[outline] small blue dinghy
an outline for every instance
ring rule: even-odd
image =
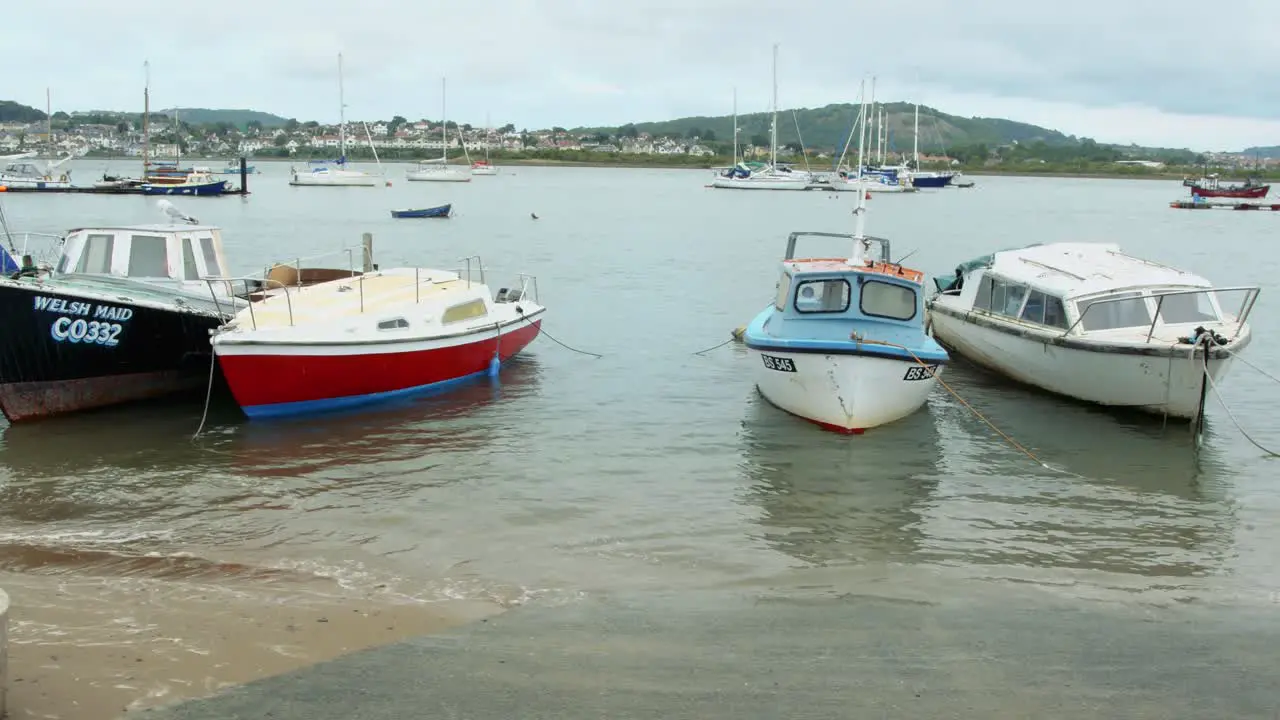
[[[392,210],[391,214],[393,218],[446,218],[450,216],[451,212],[451,204],[444,205],[430,208],[418,209],[408,209]]]

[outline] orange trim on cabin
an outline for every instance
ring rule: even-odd
[[[868,261],[864,266],[853,266],[848,263],[848,258],[794,258],[786,262],[795,264],[802,263],[832,263],[863,272],[875,273],[904,278],[913,282],[922,284],[924,276],[922,272],[895,264],[876,261]]]

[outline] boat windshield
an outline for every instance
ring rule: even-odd
[[[1152,323],[1152,316],[1142,292],[1130,291],[1077,301],[1077,307],[1081,328],[1086,332],[1148,326]]]
[[[1173,324],[1211,322],[1219,320],[1219,316],[1207,292],[1195,291],[1163,295],[1157,294],[1161,321],[1166,324]]]

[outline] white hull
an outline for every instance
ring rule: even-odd
[[[320,171],[296,173],[289,183],[294,186],[360,186],[364,187],[377,186],[379,178],[359,171],[325,169]]]
[[[931,309],[928,314],[934,336],[943,344],[975,363],[1020,382],[1075,399],[1108,406],[1132,408],[1183,419],[1195,419],[1200,401],[1203,353],[1191,360],[1192,345],[1182,345],[1169,357],[1094,350],[1050,344],[1035,337],[1015,335],[974,323]],[[1209,359],[1210,373],[1216,382],[1227,373],[1231,359]],[[1237,351],[1247,345],[1250,338],[1246,334],[1234,347]],[[1148,347],[1168,348],[1167,343]]]
[[[729,178],[720,176],[715,178],[711,184],[714,188],[730,189],[779,190],[807,190],[810,186],[806,179],[790,179],[771,176],[740,178]]]
[[[924,405],[943,368],[940,364],[932,376],[925,374],[922,379],[905,380],[910,370],[921,366],[916,361],[856,355],[788,352],[750,349],[758,389],[770,403],[788,412],[832,429],[848,431],[865,429],[893,422],[912,414]],[[789,360],[794,372],[773,369],[766,365],[762,355]]]
[[[864,178],[860,185],[867,191],[874,193],[895,193],[914,192],[915,188],[908,185],[892,185]],[[830,180],[830,190],[844,192],[856,192],[860,184],[855,180],[849,180],[837,177]]]
[[[458,182],[469,182],[471,179],[470,175],[451,169],[447,170],[419,170],[406,172],[406,178],[410,181]]]
[[[36,179],[25,177],[17,177],[0,175],[0,185],[12,188],[66,188],[71,187],[71,183],[69,179]]]
[[[471,175],[484,176],[493,176],[498,175],[498,169],[492,166],[485,168],[471,168]]]

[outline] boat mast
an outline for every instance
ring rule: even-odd
[[[777,146],[777,129],[776,125],[777,105],[777,63],[778,45],[776,42],[773,46],[772,120],[771,123],[771,152],[770,161],[771,169],[776,168]]]
[[[345,130],[345,106],[343,76],[343,59],[341,51],[338,55],[338,74],[340,117],[339,131],[340,149],[340,153],[338,164],[345,166],[346,161],[345,152],[346,143]]]
[[[915,105],[914,118],[913,141],[914,170],[919,170],[918,134],[919,116],[919,107],[918,102]]]
[[[442,77],[441,85],[442,87],[442,163],[447,169],[447,117],[446,94],[446,79]]]
[[[877,165],[882,166],[884,165],[885,135],[884,107],[881,106],[877,108]]]
[[[872,76],[871,89],[869,109],[869,113],[864,122],[870,121],[874,124],[875,104],[875,93],[876,77]],[[873,147],[875,136],[872,135],[872,128],[868,127],[867,133],[868,144],[866,149],[868,157],[873,154]]]
[[[488,111],[486,113],[486,124],[485,147],[485,161],[487,166],[489,163],[489,149],[490,137],[492,130]]]
[[[143,177],[145,179],[149,171],[149,67],[149,61],[144,61],[145,84],[144,85],[144,106],[143,129],[143,149],[142,153],[143,161]]]
[[[733,159],[732,164],[735,168],[738,163],[738,121],[737,106],[736,85],[733,89]]]
[[[50,90],[47,86],[46,91],[46,113],[47,123],[46,142],[48,143],[51,154],[53,151],[52,117],[51,110],[51,97]]]

